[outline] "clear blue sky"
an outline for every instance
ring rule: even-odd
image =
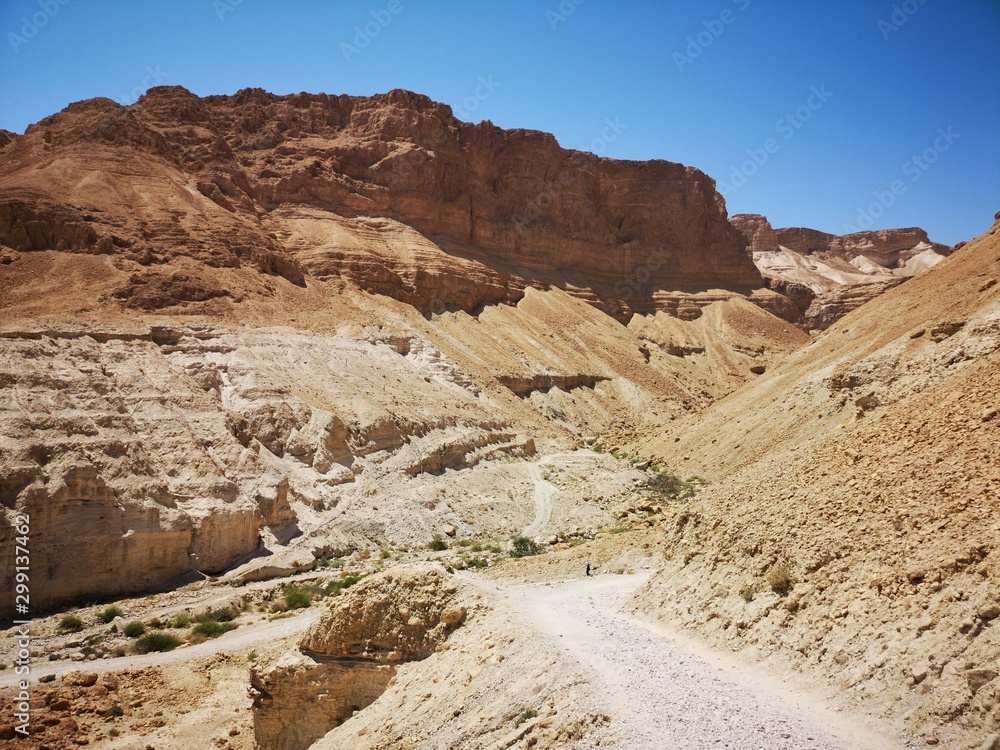
[[[200,95],[232,93],[244,87],[261,87],[277,93],[314,92],[369,94],[405,87],[454,106],[463,119],[551,131],[563,146],[623,159],[661,158],[696,166],[719,181],[731,212],[765,213],[775,226],[808,226],[839,234],[851,228],[923,226],[935,240],[952,244],[987,230],[1000,206],[1000,2],[994,0],[698,0],[667,2],[612,0],[506,0],[502,2],[434,2],[430,0],[332,0],[325,2],[246,0],[0,0],[0,127],[17,131],[74,101],[103,95],[128,104],[149,84],[180,84]]]

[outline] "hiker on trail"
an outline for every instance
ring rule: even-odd
[[[591,576],[591,565],[589,561],[586,564],[586,576]]]

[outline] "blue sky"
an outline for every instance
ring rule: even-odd
[[[1000,2],[994,0],[698,0],[667,2],[592,0],[508,0],[504,2],[433,2],[429,0],[333,0],[326,2],[243,0],[0,0],[0,127],[17,131],[74,101],[101,95],[129,104],[150,84],[182,85],[202,96],[258,86],[277,93],[312,92],[370,94],[405,87],[452,105],[463,119],[553,132],[562,146],[622,159],[660,158],[696,166],[717,180],[731,212],[765,213],[775,226],[807,226],[838,234],[855,229],[921,225],[937,242],[954,243],[986,231],[1000,207]]]

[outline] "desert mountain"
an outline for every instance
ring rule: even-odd
[[[273,578],[310,571],[333,577],[332,559],[378,571],[382,555],[422,556],[435,533],[470,545],[530,529],[551,552],[527,564],[490,567],[491,576],[582,576],[584,560],[622,572],[654,552],[658,569],[638,595],[637,607],[724,647],[824,678],[900,731],[958,747],[1000,726],[998,538],[1000,337],[1000,225],[952,253],[915,228],[834,237],[804,229],[772,229],[763,216],[728,217],[712,180],[696,169],[662,161],[624,162],[564,150],[547,134],[459,122],[447,107],[403,90],[372,97],[268,94],[259,90],[203,98],[166,86],[125,108],[103,98],[75,104],[17,135],[0,132],[0,505],[0,579],[14,589],[14,517],[31,516],[32,606],[36,611],[90,598],[166,589],[132,611],[178,614],[178,587],[193,579],[229,606],[265,608],[256,627],[272,627]],[[491,742],[570,742],[609,723],[600,706],[580,713],[582,676],[485,589],[422,567],[379,575],[330,606],[309,637],[255,665],[252,681],[256,738],[287,734],[295,747],[349,741],[360,747],[400,747],[397,735],[416,721],[431,734],[448,721],[452,746],[493,732]],[[503,690],[549,695],[547,716],[527,717]],[[345,720],[386,689],[395,673],[401,678],[363,722]],[[243,683],[204,721],[239,712]],[[65,654],[71,637],[51,622],[44,637]],[[222,742],[249,748],[249,737],[219,724]],[[96,686],[76,674],[58,689],[69,695]],[[171,717],[203,740],[199,715]],[[93,722],[115,722],[87,692]],[[119,710],[135,715],[143,701],[129,699]]]
[[[804,228],[773,228],[765,217],[753,214],[736,214],[729,220],[747,239],[747,246],[756,266],[766,280],[768,287],[793,299],[809,329],[824,329],[847,313],[896,285],[934,266],[951,252],[951,248],[930,241],[925,231],[917,228],[866,231],[840,236]]]
[[[0,310],[0,373],[0,498],[7,514],[31,514],[34,560],[49,580],[34,604],[45,608],[84,594],[104,594],[169,585],[189,573],[215,574],[246,562],[237,576],[256,577],[315,564],[315,559],[363,547],[419,543],[444,524],[463,528],[472,524],[471,497],[444,502],[433,477],[451,468],[474,467],[491,483],[494,459],[530,455],[542,444],[566,445],[617,426],[659,423],[704,406],[803,344],[808,336],[768,311],[791,309],[787,299],[766,289],[708,176],[668,162],[621,162],[563,150],[546,134],[462,123],[444,106],[403,90],[376,97],[276,96],[255,90],[202,99],[175,87],[154,89],[129,108],[102,99],[77,103],[10,139],[0,152]],[[505,534],[518,502],[501,495],[477,524]]]

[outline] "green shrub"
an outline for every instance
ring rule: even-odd
[[[58,624],[58,629],[62,631],[71,632],[76,632],[82,629],[83,625],[82,621],[79,617],[72,615],[68,615],[61,618]]]
[[[753,601],[755,595],[755,591],[753,587],[746,587],[740,590],[740,595],[744,600],[745,602],[749,603]]]
[[[384,560],[390,558],[391,554],[390,550],[386,549],[382,549],[380,552],[380,558]]]
[[[533,718],[536,718],[538,715],[537,711],[530,709],[525,711],[516,718],[515,723],[515,727],[519,727],[520,725]]]
[[[98,619],[103,623],[107,624],[112,622],[115,618],[123,615],[123,611],[117,606],[109,606],[98,615]]]
[[[186,612],[181,612],[172,616],[168,622],[167,627],[176,629],[180,628],[184,628],[188,626],[192,620],[192,618],[190,614]]]
[[[169,633],[158,631],[144,635],[136,641],[136,648],[140,653],[159,652],[171,651],[182,643],[180,639]]]
[[[142,622],[134,621],[127,624],[123,629],[123,634],[128,637],[136,638],[144,634],[146,629],[145,625]]]
[[[541,552],[539,545],[529,538],[522,536],[517,536],[512,539],[512,545],[511,556],[519,558],[523,557],[536,555]]]
[[[212,610],[207,610],[198,614],[193,618],[195,622],[230,622],[239,614],[229,607]]]
[[[463,556],[462,560],[466,567],[479,569],[486,568],[488,564],[485,558],[476,556],[468,557]]]
[[[426,545],[427,549],[434,551],[442,551],[447,549],[448,545],[441,536],[440,534],[435,534],[433,538]]]
[[[285,604],[289,610],[304,608],[308,608],[312,602],[310,595],[299,587],[295,586],[286,586],[283,592],[283,598]]]
[[[364,578],[362,574],[351,574],[329,583],[324,591],[328,595],[336,594],[352,586]]]
[[[192,629],[192,635],[197,636],[203,636],[207,638],[213,638],[235,629],[237,626],[230,622],[221,622],[206,620],[195,625]]]
[[[459,539],[454,542],[454,546],[461,547],[467,547],[472,545],[473,543],[470,539]]]
[[[611,529],[609,533],[614,534],[618,534],[626,532],[629,530],[627,526],[619,526]]]

